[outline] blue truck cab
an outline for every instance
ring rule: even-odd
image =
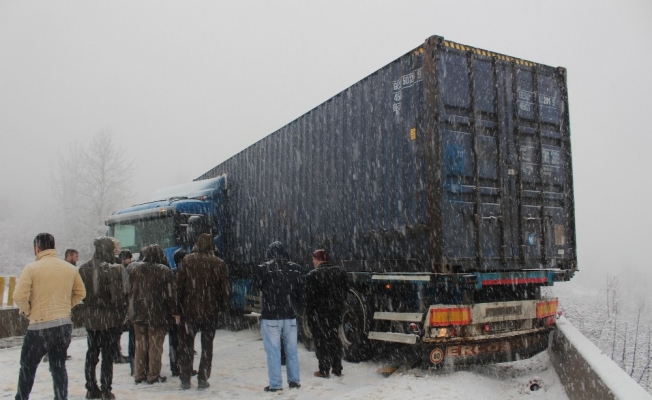
[[[143,247],[152,244],[158,244],[163,248],[171,268],[176,271],[173,255],[177,249],[183,248],[190,252],[197,237],[202,233],[210,233],[221,255],[226,254],[226,245],[227,213],[226,202],[227,178],[225,174],[215,178],[187,183],[161,189],[155,191],[149,201],[116,211],[107,218],[105,223],[108,227],[108,235],[119,240],[122,249],[130,250],[137,257]],[[241,309],[244,302],[244,293],[246,282],[241,282],[241,279],[233,279],[232,307]]]
[[[152,244],[159,244],[164,250],[171,267],[176,269],[172,255],[179,248],[191,250],[194,243],[194,233],[210,232],[217,248],[224,255],[224,230],[226,226],[226,218],[224,205],[226,194],[226,176],[220,176],[212,179],[183,184],[157,190],[148,202],[136,205],[115,212],[105,221],[108,228],[108,235],[119,240],[122,249],[126,249],[139,254],[142,247]]]

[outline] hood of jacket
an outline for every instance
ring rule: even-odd
[[[204,233],[199,236],[194,246],[192,251],[198,253],[202,253],[213,254],[214,247],[212,237],[208,234]]]
[[[268,260],[279,260],[277,259],[289,260],[289,256],[287,251],[282,243],[277,241],[269,245],[266,254]]]
[[[157,244],[152,244],[154,245],[146,246],[143,250],[143,261],[148,263],[161,264],[166,266],[170,266],[163,250],[161,246]]]
[[[115,262],[115,242],[111,238],[107,237],[102,237],[95,239],[94,244],[95,248],[95,252],[93,258],[98,259],[111,264]]]

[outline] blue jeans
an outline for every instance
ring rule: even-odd
[[[288,383],[293,382],[300,383],[299,373],[300,373],[297,349],[297,324],[296,319],[276,320],[267,320],[263,319],[261,322],[261,327],[264,346],[266,352],[267,360],[269,383],[270,388],[275,389],[282,389],[283,385],[281,362],[281,340],[282,338],[286,359],[286,365],[287,379]]]
[[[28,330],[24,338],[21,354],[20,367],[18,381],[18,388],[15,400],[24,400],[28,399],[33,386],[37,368],[42,358],[45,354],[49,354],[49,363],[51,374],[53,379],[54,395],[56,400],[66,400],[68,396],[68,378],[65,364],[66,360],[67,350],[71,341],[72,325],[69,324],[40,330]]]

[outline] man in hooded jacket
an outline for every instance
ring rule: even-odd
[[[118,352],[119,341],[125,316],[125,311],[123,289],[123,266],[115,263],[115,241],[108,237],[100,237],[94,241],[95,250],[93,258],[79,267],[79,273],[86,288],[87,293],[80,311],[80,317],[87,331],[87,340],[88,348],[85,361],[86,399],[114,399],[112,392],[113,364],[115,356]],[[102,356],[100,379],[101,388],[97,386],[96,373],[96,366],[99,360],[100,351]]]
[[[297,349],[297,330],[296,313],[302,297],[302,279],[300,271],[300,266],[289,261],[289,256],[281,242],[273,242],[267,249],[267,261],[258,267],[254,280],[252,292],[260,291],[262,299],[261,328],[267,359],[269,385],[263,389],[268,392],[282,391],[281,346],[282,341],[286,357],[287,380],[290,388],[300,388],[300,374]]]
[[[134,379],[137,385],[145,380],[150,384],[158,382],[165,382],[167,378],[160,375],[164,339],[173,318],[178,322],[179,315],[175,281],[171,269],[166,266],[167,261],[162,248],[155,244],[142,249],[143,262],[132,263],[128,276],[129,292],[127,321],[134,324],[135,338]]]
[[[227,266],[222,260],[214,255],[214,245],[210,234],[203,233],[197,240],[191,254],[185,257],[177,269],[177,279],[178,293],[181,312],[181,322],[179,332],[179,358],[181,389],[189,389],[192,371],[195,334],[201,330],[201,357],[197,376],[198,380],[198,389],[205,389],[209,387],[208,380],[210,376],[213,356],[213,341],[217,325],[217,321],[220,314],[228,309],[231,293]]]

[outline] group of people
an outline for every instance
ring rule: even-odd
[[[76,306],[75,315],[87,330],[88,349],[85,362],[86,399],[112,399],[113,364],[121,355],[119,342],[126,325],[130,333],[129,357],[135,384],[165,382],[167,377],[161,375],[163,345],[166,333],[170,334],[170,365],[173,375],[178,375],[184,390],[191,388],[191,376],[197,375],[197,389],[208,389],[213,357],[213,342],[220,315],[228,309],[231,295],[228,269],[223,260],[219,258],[211,236],[207,233],[199,236],[190,254],[179,248],[174,255],[177,271],[172,271],[162,248],[155,243],[141,249],[139,261],[132,262],[130,251],[120,251],[119,243],[112,237],[96,238],[93,258],[76,269],[77,251],[67,250],[65,261],[58,258],[54,237],[47,233],[41,233],[34,238],[35,262],[26,265],[17,283],[14,298],[21,314],[29,319],[29,326],[23,342],[16,400],[29,399],[39,361],[47,354],[53,381],[55,399],[67,399],[68,385],[65,363],[72,332],[71,309]],[[290,261],[287,252],[281,242],[273,242],[266,251],[268,261],[258,267],[253,277],[252,289],[260,292],[262,300],[261,328],[267,360],[269,383],[263,390],[270,392],[282,390],[281,346],[286,356],[287,381],[290,388],[301,387],[297,347],[297,314],[302,305],[306,307],[308,323],[314,338],[319,367],[314,376],[325,378],[342,375],[342,347],[338,331],[347,291],[347,279],[343,268],[330,264],[328,253],[322,249],[313,252],[314,269],[304,279],[297,264]],[[201,355],[198,371],[193,370],[195,335],[201,331]],[[102,357],[99,386],[95,375],[100,353]]]
[[[264,346],[267,358],[269,385],[263,389],[267,392],[277,392],[283,389],[281,358],[281,345],[285,354],[288,388],[300,388],[300,374],[297,350],[297,325],[296,314],[302,303],[305,307],[308,326],[314,338],[319,370],[313,373],[315,377],[329,378],[331,372],[336,376],[342,376],[342,345],[339,335],[339,327],[348,289],[347,275],[343,269],[330,263],[328,253],[323,248],[312,253],[312,261],[315,268],[308,273],[304,283],[299,265],[290,261],[288,254],[281,242],[274,242],[267,249],[267,261],[259,267],[254,277],[253,290],[260,291],[262,300],[261,327]]]

